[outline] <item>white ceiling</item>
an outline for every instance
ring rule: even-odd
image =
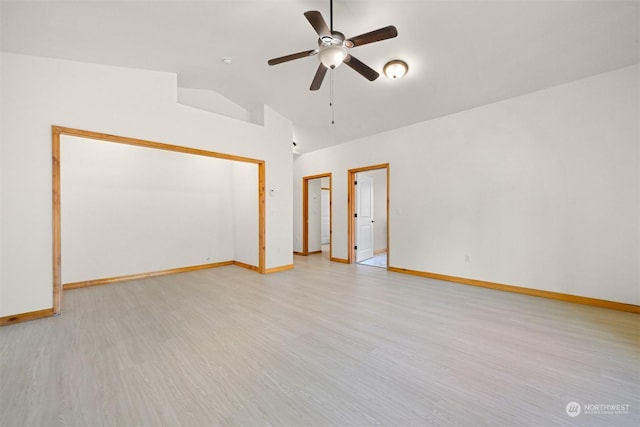
[[[382,77],[371,83],[345,65],[334,71],[335,125],[331,124],[329,101],[329,73],[318,93],[308,89],[318,64],[317,56],[268,67],[267,59],[318,47],[316,34],[303,15],[306,10],[319,10],[329,22],[329,0],[137,1],[2,1],[0,34],[2,50],[12,52],[177,73],[180,87],[214,90],[250,112],[265,103],[293,121],[299,152],[309,151],[524,94],[639,62],[640,1],[529,0],[475,1],[334,0],[334,27],[349,37],[389,25],[397,26],[399,37],[352,49],[350,53],[382,74],[382,66],[391,59],[403,59],[410,65],[409,73],[399,82]],[[233,57],[232,65],[223,64],[222,57]]]

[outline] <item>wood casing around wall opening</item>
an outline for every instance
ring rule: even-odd
[[[266,267],[265,229],[266,225],[265,203],[265,161],[263,160],[187,147],[168,144],[145,140],[101,133],[53,125],[52,130],[52,200],[53,248],[53,314],[60,314],[62,305],[62,291],[63,287],[61,273],[62,258],[61,251],[61,177],[60,173],[61,163],[60,147],[61,135],[65,135],[84,138],[106,142],[122,144],[193,155],[254,164],[258,167],[258,192],[256,196],[258,200],[258,266],[250,268],[262,273],[269,272]],[[114,280],[119,278],[96,279],[96,282]],[[143,276],[156,273],[139,273]],[[162,271],[157,274],[171,274]],[[194,267],[183,267],[189,269]]]

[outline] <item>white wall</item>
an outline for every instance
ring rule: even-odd
[[[233,162],[233,176],[232,185],[227,185],[233,192],[233,220],[231,229],[233,230],[233,260],[257,267],[259,263],[258,238],[259,240],[259,218],[258,214],[259,210],[258,197],[258,167],[256,164]]]
[[[301,176],[331,171],[336,183],[347,183],[347,169],[390,162],[390,266],[635,304],[640,304],[640,229],[639,128],[639,67],[632,66],[519,97],[299,156],[294,163],[294,206],[298,206]],[[347,258],[347,184],[333,187],[333,249],[335,257]],[[298,243],[300,230],[295,228],[294,249]]]
[[[0,62],[0,114],[2,118],[1,140],[0,181],[2,186],[0,262],[0,316],[52,308],[51,145],[51,125],[58,125],[131,137],[266,160],[266,187],[274,190],[275,196],[266,198],[266,267],[270,268],[292,264],[292,190],[291,186],[292,172],[291,142],[293,133],[292,123],[268,107],[264,109],[264,127],[177,104],[176,74],[154,72],[3,53]]]
[[[156,271],[173,268],[234,260],[234,194],[240,194],[257,200],[257,192],[236,191],[233,184],[232,161],[62,135],[61,140],[61,166],[62,282],[66,283]],[[258,241],[257,232],[253,235],[253,249],[257,252]],[[258,216],[257,207],[252,213],[255,223]]]
[[[210,90],[187,88],[178,88],[177,94],[179,103],[239,120],[250,122],[252,121],[252,116],[250,112],[237,104],[234,103],[219,93]]]

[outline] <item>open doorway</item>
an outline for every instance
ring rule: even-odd
[[[265,161],[168,144],[57,126],[52,126],[53,310],[55,314],[61,313],[63,290],[234,264],[265,274]],[[211,187],[210,182],[214,177],[233,182],[233,187]],[[124,261],[130,247],[136,255]],[[243,225],[241,233],[234,233],[239,221]],[[243,214],[234,217],[232,207]],[[193,171],[197,176],[186,175],[185,170]],[[209,227],[208,222],[216,222],[215,228]],[[63,277],[63,252],[66,265]],[[93,196],[91,204],[83,201]],[[85,263],[83,258],[98,261]],[[70,205],[83,208],[69,210]],[[179,182],[180,175],[189,178]],[[213,175],[205,175],[203,171],[210,171]],[[63,189],[66,198],[62,204]],[[67,242],[64,252],[62,241]],[[234,252],[227,251],[231,244]],[[223,204],[227,210],[218,209]]]
[[[383,164],[349,170],[349,220],[348,224],[349,242],[349,262],[384,268],[388,268],[389,262],[389,229],[388,224],[389,202],[389,164]]]
[[[303,177],[303,250],[302,255],[320,254],[324,258],[332,260],[332,237],[331,201],[332,193],[331,188],[332,182],[331,173],[328,173]]]

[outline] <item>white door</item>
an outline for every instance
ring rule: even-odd
[[[321,195],[321,243],[324,245],[330,243],[330,211],[329,190],[325,188],[322,188]]]
[[[355,229],[356,231],[355,242],[356,263],[373,257],[374,252],[373,231],[373,224],[374,220],[373,215],[373,193],[373,178],[358,172],[356,175],[356,208]]]
[[[321,251],[321,184],[320,178],[314,179],[308,181],[308,219],[308,245],[307,250],[311,253],[316,253]]]

